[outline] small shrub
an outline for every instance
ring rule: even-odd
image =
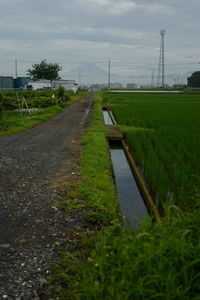
[[[30,99],[29,98],[28,105],[30,107],[36,107],[47,108],[47,107],[55,105],[57,101],[55,98],[43,96],[41,96],[36,98]]]
[[[60,101],[65,101],[65,91],[64,87],[60,86],[57,91],[57,95],[58,99],[62,100]]]
[[[5,98],[4,96],[3,105],[5,110],[10,110],[17,109],[18,107],[18,103],[16,97],[15,98],[10,96],[6,96]]]

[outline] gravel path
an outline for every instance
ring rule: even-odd
[[[90,110],[92,103],[92,95],[84,95],[80,101],[64,109],[61,113],[44,123],[18,134],[4,137],[0,137],[0,295],[1,299],[15,299],[19,300],[40,299],[49,299],[44,297],[39,296],[38,290],[46,283],[49,272],[48,268],[55,260],[62,249],[67,247],[69,242],[71,232],[81,220],[80,216],[74,219],[67,218],[66,215],[54,207],[58,194],[58,190],[54,184],[56,180],[56,174],[64,172],[69,175],[73,168],[76,168],[76,158],[77,156],[75,144],[82,134],[90,119]]]

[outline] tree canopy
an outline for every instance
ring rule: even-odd
[[[42,79],[53,80],[60,79],[59,75],[59,71],[63,70],[62,69],[62,67],[57,63],[48,63],[45,58],[45,60],[42,60],[40,63],[32,65],[32,69],[28,69],[27,71],[27,75],[34,79]]]
[[[188,78],[188,86],[193,87],[200,87],[200,71],[195,71],[197,72],[193,72],[191,76],[191,77]]]

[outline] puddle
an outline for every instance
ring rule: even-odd
[[[148,212],[143,199],[142,195],[141,195],[134,177],[132,171],[130,167],[123,149],[120,147],[113,147],[111,146],[110,150],[114,173],[115,174],[116,186],[120,203],[121,212],[124,218],[125,224],[129,224],[132,229],[139,228],[139,220],[144,219],[148,214]]]

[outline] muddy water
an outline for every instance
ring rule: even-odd
[[[115,173],[116,186],[120,203],[121,212],[124,219],[125,223],[130,225],[131,228],[139,228],[139,220],[144,218],[148,214],[147,209],[144,203],[144,201],[141,195],[134,177],[132,173],[131,169],[127,160],[123,148],[112,148],[111,146],[110,152],[113,165],[114,175]]]

